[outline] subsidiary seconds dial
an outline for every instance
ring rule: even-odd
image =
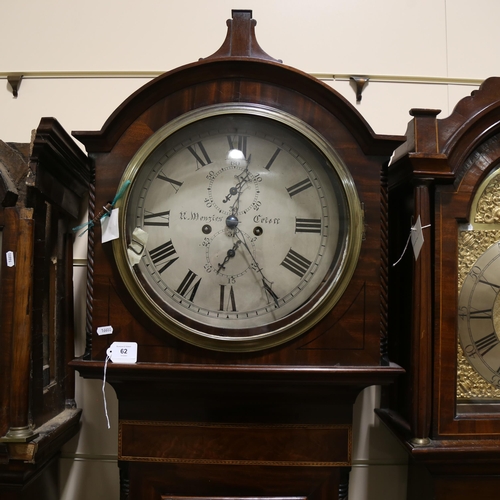
[[[209,107],[185,115],[157,132],[139,151],[126,169],[122,181],[131,180],[131,185],[123,201],[120,220],[123,237],[113,245],[119,270],[128,289],[143,311],[165,330],[194,344],[221,350],[254,350],[277,344],[299,334],[326,314],[346,287],[354,269],[361,241],[361,210],[351,177],[335,153],[313,129],[281,111],[254,105],[234,105]]]

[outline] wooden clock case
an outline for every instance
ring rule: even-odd
[[[85,377],[102,379],[106,350],[113,341],[138,342],[138,363],[131,365],[107,364],[107,380],[115,389],[119,402],[119,459],[123,499],[245,497],[280,498],[284,497],[331,498],[333,494],[345,499],[351,455],[352,407],[356,397],[365,386],[390,383],[403,370],[388,361],[386,350],[387,308],[387,203],[384,165],[402,138],[375,135],[354,108],[327,85],[268,56],[256,42],[251,11],[234,11],[225,42],[214,55],[166,73],[139,89],[110,116],[101,131],[72,133],[85,146],[95,167],[95,179],[90,188],[90,218],[114,197],[125,167],[142,144],[164,124],[191,110],[217,103],[257,103],[278,108],[302,119],[323,135],[350,169],[364,209],[365,236],[355,273],[342,298],[322,321],[299,337],[279,346],[253,352],[219,352],[190,345],[158,329],[133,305],[115,267],[110,243],[101,244],[99,223],[89,231],[89,256],[87,327],[87,353],[71,363]],[[96,328],[111,325],[114,333],[109,336],[96,336]]]
[[[74,397],[74,371],[67,366],[74,356],[72,259],[73,237],[71,229],[77,219],[82,200],[88,189],[90,172],[88,159],[56,120],[44,118],[35,132],[31,144],[0,144],[0,209],[1,243],[0,338],[1,342],[0,361],[0,498],[11,500],[31,499],[54,500],[59,498],[58,459],[61,446],[78,431],[81,410],[76,408]]]
[[[412,458],[408,484],[408,498],[464,499],[469,498],[496,498],[500,484],[500,415],[498,402],[466,411],[457,403],[458,295],[458,224],[467,223],[475,193],[483,180],[500,163],[500,78],[490,78],[484,82],[481,88],[459,102],[449,117],[437,120],[438,110],[413,109],[413,119],[408,126],[407,141],[395,152],[395,159],[389,169],[390,205],[399,209],[393,211],[390,220],[392,261],[396,262],[402,253],[412,225],[420,218],[423,229],[424,242],[419,257],[415,260],[410,249],[393,269],[390,278],[390,355],[407,370],[407,374],[398,381],[386,408],[377,412],[400,439]]]

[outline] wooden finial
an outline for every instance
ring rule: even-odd
[[[232,10],[232,19],[227,20],[228,31],[224,42],[218,51],[205,59],[209,59],[231,57],[248,57],[262,59],[275,62],[283,62],[280,60],[274,59],[261,49],[255,37],[255,27],[257,23],[252,17],[252,10]]]

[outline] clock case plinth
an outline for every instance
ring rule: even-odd
[[[330,498],[332,489],[346,495],[346,472],[350,465],[352,406],[359,391],[370,385],[391,383],[403,370],[388,361],[386,350],[387,306],[387,203],[384,165],[403,138],[375,135],[355,109],[327,85],[266,55],[256,42],[251,11],[233,11],[225,44],[214,55],[166,73],[150,82],[127,99],[97,132],[74,132],[74,136],[84,144],[95,167],[95,178],[90,190],[90,218],[114,197],[125,167],[142,144],[161,127],[182,114],[208,105],[228,103],[250,103],[277,108],[295,116],[314,128],[328,141],[351,171],[364,211],[364,239],[355,272],[343,296],[322,321],[301,336],[279,346],[251,352],[224,352],[192,346],[162,331],[133,305],[113,262],[111,244],[100,244],[101,228],[97,225],[89,231],[89,263],[86,355],[71,363],[84,377],[102,378],[106,350],[113,341],[134,341],[138,343],[138,363],[130,365],[107,364],[107,379],[115,389],[119,400],[119,458],[122,475],[122,493],[125,498],[156,498],[160,492],[192,497],[305,496],[314,488],[316,498]],[[113,336],[96,336],[96,327],[113,325]],[[280,438],[297,445],[289,448]]]
[[[390,215],[391,261],[396,262],[400,257],[410,232],[410,226],[420,217],[425,242],[416,261],[410,248],[390,275],[390,356],[406,369],[406,373],[388,393],[389,398],[385,409],[378,411],[379,415],[396,434],[412,457],[408,487],[408,498],[492,498],[497,495],[500,482],[498,475],[500,464],[500,416],[498,401],[465,406],[457,400],[458,306],[458,243],[459,225],[468,224],[474,197],[481,183],[500,164],[500,78],[489,78],[472,95],[461,100],[449,117],[437,120],[438,110],[413,109],[410,113],[414,118],[408,125],[407,140],[397,151],[389,171],[389,205],[400,207]]]

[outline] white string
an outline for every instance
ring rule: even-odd
[[[404,255],[405,255],[407,249],[410,241],[411,239],[411,231],[415,231],[417,229],[413,226],[412,225],[409,236],[407,240],[406,244],[400,257],[392,266],[394,267],[402,260]],[[425,226],[420,227],[422,228],[420,229],[424,229],[432,226],[429,224]]]
[[[394,267],[399,264],[399,263],[403,258],[405,254],[409,244],[411,237],[411,230],[410,233],[405,246],[401,255],[399,259],[394,263],[393,262],[393,267]],[[414,230],[413,226],[411,229],[412,230]]]
[[[104,405],[104,409],[107,422],[107,428],[110,429],[110,423],[107,408],[107,404],[105,391],[106,377],[107,368],[108,360],[111,358],[107,355],[105,360],[104,367],[103,383],[102,388],[103,399]]]

